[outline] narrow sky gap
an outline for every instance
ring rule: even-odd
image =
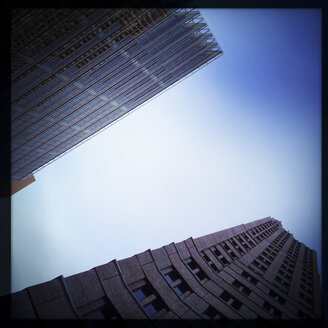
[[[127,117],[37,173],[35,182],[12,197],[12,292],[46,281],[62,274],[66,276],[86,270],[114,259],[120,259],[190,237],[197,237],[268,216],[282,220],[283,226],[299,240],[318,252],[319,273],[321,266],[321,11],[311,9],[208,9],[201,12],[211,32],[224,51],[224,55],[203,68]]]

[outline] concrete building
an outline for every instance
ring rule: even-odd
[[[215,58],[220,56],[222,52],[197,11],[189,9],[134,8],[74,9],[61,8],[56,9],[14,9],[12,16],[12,56],[11,61],[12,77],[11,96],[12,100],[11,129],[11,170],[12,188],[14,192],[34,181],[33,173],[48,164],[113,123],[153,97]]]
[[[62,276],[47,282],[27,288],[12,295],[12,318],[69,319],[121,318],[126,319],[241,319],[321,319],[321,292],[316,253],[297,240],[283,228],[280,221],[268,217],[262,219],[201,237],[167,245],[158,249],[146,251],[126,259],[110,262],[87,271],[67,277]]]

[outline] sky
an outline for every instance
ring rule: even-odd
[[[316,9],[205,9],[200,11],[224,54],[96,136],[36,173],[34,183],[12,196],[12,292],[50,280],[60,275],[69,276],[116,259],[121,259],[191,237],[197,237],[269,216],[281,220],[284,228],[292,233],[295,238],[317,251],[320,271],[321,264],[321,11]]]

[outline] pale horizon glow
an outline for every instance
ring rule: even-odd
[[[321,20],[321,11],[316,9],[253,9],[209,9],[200,11],[224,52],[222,56],[88,141],[35,174],[36,181],[12,197],[12,292],[52,279],[60,275],[69,276],[116,259],[121,259],[191,237],[198,237],[269,216],[281,220],[284,228],[292,233],[294,237],[318,252],[318,263],[321,271]]]

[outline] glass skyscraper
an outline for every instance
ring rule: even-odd
[[[12,83],[11,96],[12,100],[11,131],[11,180],[25,180],[31,178],[33,173],[92,136],[200,67],[223,53],[197,11],[189,9],[161,9],[157,8],[113,9],[65,9],[14,9],[12,17]]]

